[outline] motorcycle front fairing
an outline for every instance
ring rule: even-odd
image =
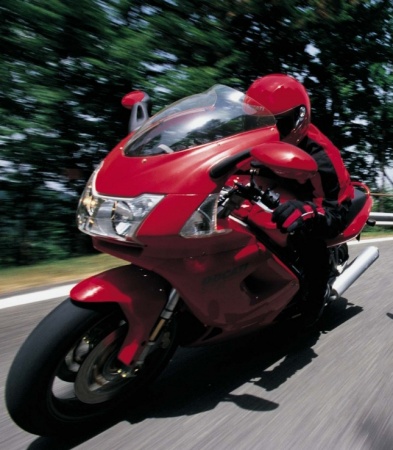
[[[209,175],[212,167],[243,152],[245,156],[243,161],[233,167],[232,173],[244,167],[248,169],[251,156],[246,151],[263,142],[278,142],[279,138],[274,117],[264,108],[233,89],[219,86],[205,93],[179,102],[148,120],[139,130],[123,141],[108,155],[92,178],[89,192],[82,196],[78,212],[79,229],[92,235],[96,249],[129,261],[156,274],[176,288],[194,315],[207,327],[218,327],[224,331],[223,336],[240,328],[251,328],[267,323],[283,309],[299,289],[296,275],[260,243],[245,225],[232,217],[216,220],[216,209],[220,192],[230,173],[214,179]],[[76,301],[118,301],[108,282],[103,287],[101,277],[74,289],[70,296]],[[131,309],[144,301],[142,287],[139,292],[131,282],[121,293]],[[143,218],[136,226],[130,224],[138,214]],[[158,309],[152,308],[151,323]],[[134,338],[129,335],[125,341],[132,342]],[[146,328],[144,338],[151,331]],[[148,213],[141,213],[144,207]]]

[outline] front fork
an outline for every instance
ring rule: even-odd
[[[137,359],[133,361],[131,365],[125,365],[117,371],[123,377],[129,377],[137,375],[144,364],[146,358],[149,354],[161,341],[159,340],[160,334],[163,328],[168,322],[171,319],[180,298],[179,294],[176,289],[173,288],[170,293],[168,300],[160,315],[159,320],[152,330],[147,343]]]
[[[175,289],[171,288],[166,280],[155,273],[131,264],[132,265],[118,267],[93,276],[77,284],[70,292],[71,299],[77,303],[89,304],[116,303],[121,309],[128,324],[128,331],[118,353],[118,359],[121,364],[120,372],[126,376],[138,371],[152,348],[159,344],[162,329],[172,316],[179,299],[179,294]]]

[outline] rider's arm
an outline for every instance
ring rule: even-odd
[[[332,237],[338,234],[343,230],[346,216],[354,194],[353,187],[351,183],[350,176],[343,162],[340,152],[336,146],[314,126],[310,125],[309,134],[299,146],[312,156],[318,164],[318,173],[311,179],[313,203],[319,208],[322,208],[325,212],[323,216],[319,214],[316,227],[322,234],[328,237]]]

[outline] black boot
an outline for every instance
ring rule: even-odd
[[[318,321],[322,314],[328,297],[327,289],[330,269],[329,266],[329,253],[325,241],[322,239],[308,236],[303,234],[291,236],[291,243],[293,248],[298,256],[303,275],[302,290],[300,305],[301,312],[304,325],[309,327],[314,325]]]
[[[314,292],[310,291],[308,293],[308,298],[303,302],[302,307],[302,322],[304,326],[308,328],[314,326],[318,322],[322,315],[328,300],[330,296],[330,287],[328,286],[323,292],[323,294],[319,288],[319,292],[315,290]]]

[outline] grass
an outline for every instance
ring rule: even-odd
[[[32,266],[17,267],[4,269],[0,269],[0,295],[5,295],[41,286],[65,283],[76,282],[89,276],[111,268],[126,264],[128,263],[113,256],[102,254],[93,255],[57,261],[48,262]],[[380,237],[393,236],[393,231],[390,229],[375,229],[367,227],[366,231],[362,235],[363,238],[375,238]]]
[[[374,227],[366,226],[361,235],[364,239],[374,238],[393,237],[393,227],[379,226]]]
[[[4,269],[0,269],[0,295],[12,293],[41,286],[59,284],[77,281],[99,272],[122,265],[127,264],[127,262],[102,253],[97,255],[93,255],[68,259],[64,260],[48,262],[32,266],[17,267]]]

